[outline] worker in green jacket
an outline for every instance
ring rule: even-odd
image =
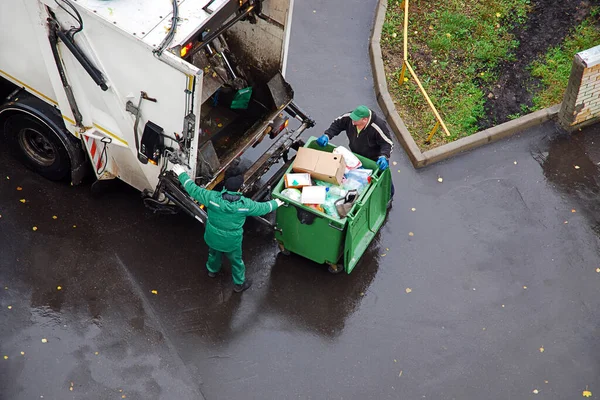
[[[209,248],[207,267],[209,277],[214,278],[221,268],[223,253],[230,260],[232,268],[232,274],[235,292],[242,292],[250,287],[252,283],[250,279],[245,280],[245,266],[242,259],[243,226],[247,216],[261,216],[276,210],[283,202],[277,199],[266,202],[256,202],[243,196],[239,191],[243,183],[243,177],[238,175],[226,178],[224,190],[220,191],[207,190],[196,185],[181,165],[175,165],[172,170],[178,177],[183,186],[190,196],[206,207],[208,217],[206,222],[204,238]]]

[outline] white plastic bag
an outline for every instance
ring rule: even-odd
[[[284,196],[290,199],[295,201],[300,202],[302,194],[300,190],[291,188],[289,189],[285,189],[280,193]]]
[[[354,154],[343,146],[337,146],[333,151],[334,154],[340,154],[344,159],[346,166],[346,171],[355,169],[361,167],[362,165],[361,161],[357,158],[355,154]]]

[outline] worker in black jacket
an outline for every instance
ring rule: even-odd
[[[386,122],[377,116],[374,112],[364,105],[360,105],[351,112],[342,115],[338,117],[333,121],[328,129],[316,141],[319,146],[324,147],[327,145],[330,139],[336,136],[342,131],[346,131],[349,141],[349,145],[352,152],[377,162],[378,167],[383,171],[389,167],[389,160],[393,147],[393,143],[390,137],[390,130]],[[394,188],[392,183],[392,198],[394,194]]]

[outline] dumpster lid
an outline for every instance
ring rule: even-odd
[[[387,204],[390,198],[391,180],[391,175],[389,169],[378,176],[373,178],[374,182],[370,185],[367,194],[360,199],[357,206],[354,206],[351,211],[347,216],[347,230],[344,248],[344,270],[349,274],[354,268],[383,224],[387,213]]]

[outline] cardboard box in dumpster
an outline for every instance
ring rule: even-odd
[[[308,173],[315,179],[339,185],[341,185],[346,166],[342,155],[302,147],[298,149],[292,168],[293,172],[304,172]]]
[[[311,177],[309,173],[289,173],[284,175],[285,187],[288,188],[301,188],[307,186],[311,186],[312,184]]]

